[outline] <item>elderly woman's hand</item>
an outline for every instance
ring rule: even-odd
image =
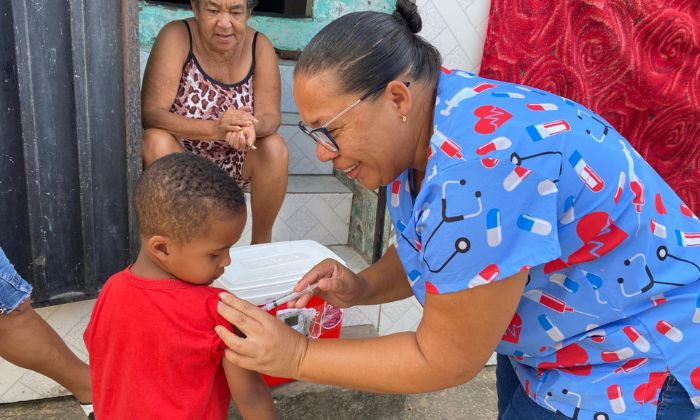
[[[299,368],[305,355],[308,343],[308,339],[282,322],[256,306],[227,293],[221,293],[217,309],[219,314],[234,325],[238,330],[244,334],[245,338],[240,337],[221,326],[216,326],[216,332],[227,346],[225,357],[233,363],[243,368],[275,376],[290,378],[298,378]]]
[[[255,149],[254,145],[256,138],[256,134],[254,125],[250,125],[246,126],[241,126],[237,127],[237,130],[227,132],[226,136],[226,140],[229,145],[233,148],[239,150],[248,150]]]
[[[230,109],[225,112],[217,122],[216,127],[218,138],[225,139],[231,146],[241,150],[246,149],[244,142],[240,143],[239,147],[234,146],[238,138],[242,140],[247,140],[249,146],[255,139],[255,125],[258,121],[252,113],[250,108],[246,106],[239,109]],[[244,136],[239,135],[242,131]]]

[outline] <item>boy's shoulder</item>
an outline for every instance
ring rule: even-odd
[[[114,285],[123,283],[126,278],[130,275],[129,271],[130,265],[122,270],[111,275],[104,284],[100,291],[100,294],[113,287]]]

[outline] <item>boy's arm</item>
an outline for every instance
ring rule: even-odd
[[[277,419],[275,409],[269,389],[259,373],[241,368],[233,364],[223,357],[222,362],[231,395],[241,416],[245,419]]]

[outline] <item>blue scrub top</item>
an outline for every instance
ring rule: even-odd
[[[443,69],[439,80],[429,158],[419,194],[412,193],[410,169],[402,174],[387,187],[387,203],[397,234],[397,249],[415,296],[424,304],[426,294],[443,294],[481,286],[507,278],[525,269],[530,273],[519,306],[496,351],[510,356],[524,390],[541,406],[573,417],[588,418],[605,412],[609,418],[654,417],[658,392],[670,371],[689,393],[697,409],[700,404],[700,222],[685,204],[615,129],[597,114],[565,98],[524,86],[481,78],[466,72]]]

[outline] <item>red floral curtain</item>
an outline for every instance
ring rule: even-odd
[[[575,100],[604,117],[636,148],[695,212],[700,211],[700,0],[492,0],[489,23],[480,76],[534,86]]]

